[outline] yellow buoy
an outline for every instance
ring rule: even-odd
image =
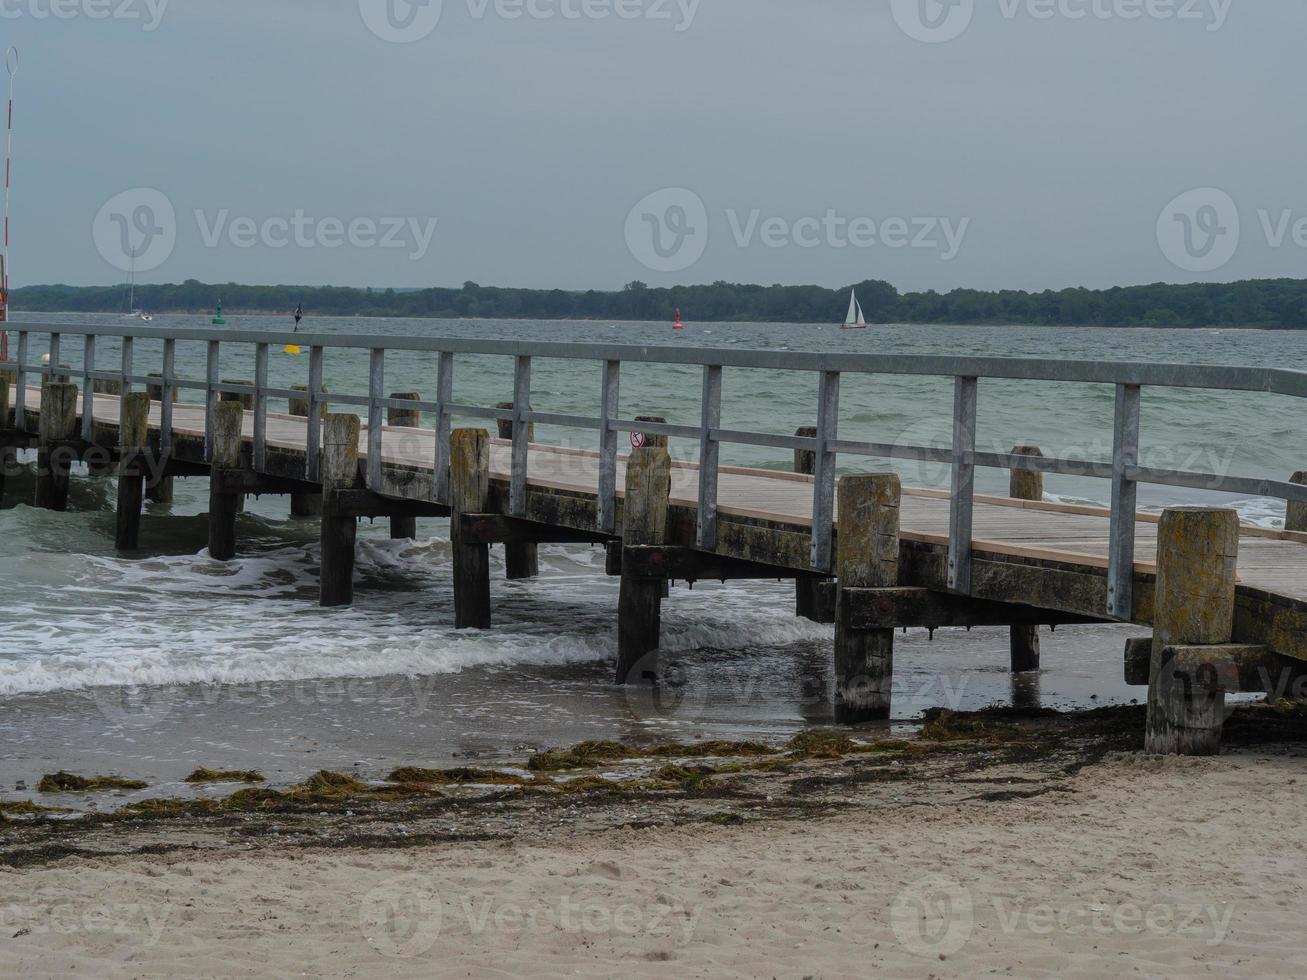
[[[284,346],[284,353],[293,355],[297,355],[303,353],[300,347],[292,344]]]

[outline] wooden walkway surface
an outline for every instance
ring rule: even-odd
[[[1107,510],[1048,503],[1034,503],[977,495],[974,513],[974,549],[999,556],[1052,562],[1098,570],[1107,568],[1109,521]],[[722,466],[719,487],[719,513],[724,519],[741,518],[793,527],[811,526],[812,478],[788,473]],[[1240,585],[1297,602],[1307,603],[1307,534],[1248,526],[1242,527],[1238,565]],[[529,486],[594,496],[598,481],[598,453],[538,445],[532,445],[529,456]],[[900,533],[905,540],[938,545],[948,544],[949,496],[943,491],[904,488]],[[431,471],[434,458],[434,434],[430,429],[384,428],[383,444],[384,465]],[[306,420],[269,411],[267,421],[268,448],[303,456],[306,442]],[[1137,572],[1155,572],[1157,516],[1140,514],[1137,524]],[[694,463],[674,463],[671,505],[696,508],[698,469]],[[202,438],[205,430],[205,408],[197,404],[176,404],[173,423],[175,435]],[[510,443],[492,440],[491,478],[507,481],[510,474]],[[117,396],[95,395],[96,424],[115,429],[120,404]],[[28,387],[27,404],[33,414],[40,402],[40,389]],[[159,404],[154,403],[150,415],[151,429],[159,428]],[[245,437],[253,440],[253,414],[246,411]],[[365,424],[359,450],[363,459],[367,454],[367,429]],[[618,481],[619,495],[624,484],[624,460],[619,460]]]

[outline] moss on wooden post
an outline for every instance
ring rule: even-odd
[[[148,446],[148,427],[151,398],[147,392],[130,393],[124,401],[119,439],[119,466],[117,492],[115,532],[115,547],[119,550],[134,550],[138,547],[145,479],[145,456]]]
[[[357,519],[352,516],[341,516],[333,512],[333,498],[337,492],[354,488],[359,479],[359,442],[361,431],[361,418],[352,414],[330,414],[324,422],[320,466],[323,491],[323,515],[320,524],[321,559],[320,582],[320,606],[328,608],[352,605],[354,595],[353,583],[357,529]]]
[[[666,539],[671,483],[671,458],[666,446],[636,448],[627,460],[623,518],[623,547],[664,545]],[[630,563],[624,561],[620,584],[618,619],[618,659],[616,683],[625,684],[637,663],[660,646],[661,605],[665,583],[661,578],[652,579],[638,578],[627,571]]]
[[[1040,669],[1040,647],[1039,630],[1037,626],[1012,626],[1010,630],[1010,660],[1012,673],[1032,672]],[[1041,472],[1013,469],[1010,475],[1010,498],[1027,501],[1042,501],[1044,494],[1044,476]],[[1011,455],[1042,457],[1042,452],[1038,446],[1018,446],[1013,448]]]
[[[889,718],[893,672],[893,629],[857,629],[850,625],[850,604],[843,598],[845,589],[888,588],[898,586],[899,538],[901,483],[896,474],[846,476],[840,480],[838,493],[837,556],[838,591],[836,613],[834,714],[837,723],[852,724]]]
[[[236,519],[241,507],[243,494],[231,491],[224,481],[224,475],[240,471],[242,466],[243,430],[244,414],[239,402],[218,402],[215,411],[212,429],[213,449],[210,471],[209,530],[209,557],[219,561],[231,561],[236,555]]]
[[[1285,525],[1285,530],[1299,532],[1307,532],[1307,502],[1295,501],[1288,501]],[[1307,472],[1298,471],[1291,478],[1291,482],[1300,485],[1307,485]]]
[[[1166,656],[1167,647],[1228,644],[1233,634],[1239,531],[1238,513],[1228,509],[1192,507],[1166,509],[1161,519],[1158,534],[1158,568],[1148,706],[1146,749],[1149,754],[1218,755],[1225,710],[1225,693],[1209,684],[1211,679],[1177,670]]]
[[[456,629],[489,628],[491,621],[489,573],[489,545],[464,542],[459,519],[466,514],[486,513],[489,501],[489,432],[481,429],[459,429],[451,434],[450,464],[451,528]]]
[[[77,430],[78,390],[75,384],[60,382],[48,382],[41,386],[35,505],[40,508],[58,511],[66,511],[69,488],[69,471],[73,453],[65,444],[75,438]]]

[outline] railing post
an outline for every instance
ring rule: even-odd
[[[88,333],[84,338],[83,373],[81,438],[88,443],[93,440],[94,420],[94,387],[93,380],[90,375],[95,370],[96,352],[96,336]]]
[[[598,480],[597,531],[612,534],[616,529],[616,481],[617,455],[617,431],[613,424],[619,414],[620,394],[620,361],[605,360],[602,371],[600,425],[600,468]]]
[[[14,429],[21,431],[25,431],[26,373],[25,367],[28,358],[29,344],[29,336],[27,331],[19,330],[16,350],[17,364],[15,372],[14,411]]]
[[[320,454],[323,418],[322,404],[323,384],[324,350],[321,346],[312,346],[310,350],[309,363],[309,376],[307,389],[306,450],[306,479],[310,482],[317,482],[320,478]]]
[[[253,430],[253,467],[256,472],[265,472],[266,466],[267,396],[269,347],[268,343],[256,343],[255,383],[256,391],[254,405]]]
[[[450,476],[451,454],[451,416],[449,407],[453,400],[454,353],[441,351],[438,358],[435,434],[434,486],[436,503],[449,503],[451,499]]]
[[[1141,390],[1139,386],[1122,384],[1116,387],[1108,581],[1108,615],[1123,621],[1131,621],[1134,611],[1133,580],[1137,499],[1137,484],[1127,476],[1127,469],[1138,465]]]
[[[813,499],[811,560],[812,567],[819,571],[830,571],[832,566],[832,552],[836,465],[836,454],[829,449],[830,443],[838,438],[840,373],[836,372],[821,372],[819,386]]]
[[[382,449],[384,429],[384,416],[381,401],[384,397],[384,377],[385,349],[374,348],[370,351],[369,366],[369,391],[368,428],[367,489],[380,493],[382,489]]]
[[[717,513],[720,455],[720,444],[712,432],[721,426],[722,365],[706,365],[704,369],[701,410],[699,487],[697,530],[697,547],[707,550],[715,550],[717,543]]]
[[[50,334],[48,362],[43,372],[46,379],[51,381],[56,379],[56,374],[61,357],[61,334],[56,332]]]
[[[529,456],[529,443],[532,430],[522,416],[531,410],[531,358],[527,356],[518,356],[515,363],[510,482],[510,498],[509,507],[511,515],[521,517],[526,514]]]
[[[205,394],[206,414],[206,428],[205,453],[206,461],[212,464],[214,459],[216,434],[215,430],[217,406],[220,400],[219,393],[216,389],[220,379],[220,342],[210,340],[207,345],[206,360],[206,390]]]
[[[955,402],[954,406],[948,571],[948,588],[954,592],[969,594],[971,590],[972,528],[974,493],[974,463],[977,402],[977,377],[960,376],[955,379]]]
[[[167,338],[164,342],[161,371],[160,410],[160,451],[162,456],[167,457],[171,455],[173,444],[173,420],[177,389],[175,385],[175,362],[176,340]]]

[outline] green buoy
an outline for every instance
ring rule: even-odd
[[[215,315],[211,322],[214,325],[225,325],[226,321],[223,315],[223,306],[221,301],[219,301]]]

